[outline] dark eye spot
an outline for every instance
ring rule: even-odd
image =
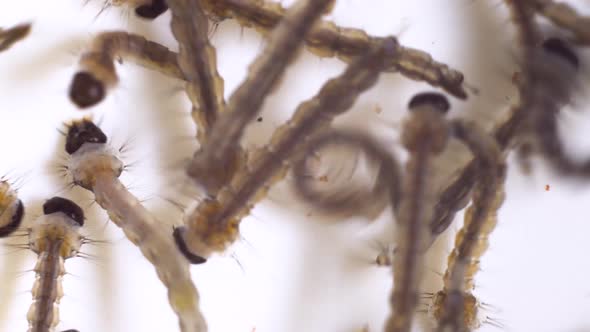
[[[70,87],[69,96],[74,104],[81,108],[87,108],[97,104],[105,98],[105,88],[103,83],[95,78],[90,72],[78,72],[74,77]]]
[[[173,232],[173,237],[176,244],[179,250],[191,264],[204,264],[207,260],[200,256],[194,254],[190,252],[188,248],[182,235],[183,231],[184,231],[182,227],[176,227]]]
[[[61,212],[65,214],[81,226],[85,225],[84,224],[84,213],[82,209],[77,204],[70,200],[60,197],[56,196],[46,201],[43,206],[43,213],[46,215],[51,214],[57,212]]]
[[[165,0],[153,0],[151,5],[143,5],[135,8],[136,15],[142,18],[149,19],[154,19],[156,18],[168,10],[168,7]]]
[[[561,58],[566,61],[576,69],[579,67],[579,59],[575,52],[561,39],[557,38],[549,38],[544,41],[542,45],[543,49],[550,54],[555,55]]]
[[[18,200],[16,210],[14,214],[11,219],[10,223],[2,227],[0,227],[0,238],[4,237],[9,235],[19,228],[23,218],[24,212],[24,207],[21,200]]]
[[[426,92],[424,93],[420,93],[414,96],[410,101],[408,107],[411,110],[421,106],[427,106],[432,107],[437,110],[444,114],[447,113],[450,108],[450,104],[446,96],[442,94],[434,92]]]
[[[90,120],[84,119],[83,120],[74,122],[70,127],[67,133],[65,149],[68,154],[72,154],[76,152],[84,143],[106,143],[107,139],[106,135],[93,123]]]

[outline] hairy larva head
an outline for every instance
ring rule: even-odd
[[[81,108],[87,108],[95,105],[104,99],[106,94],[106,89],[103,83],[97,79],[90,73],[85,71],[82,71],[75,74],[69,89],[69,98],[74,104]]]
[[[66,138],[65,150],[70,155],[76,152],[85,143],[107,143],[107,138],[100,128],[98,127],[89,119],[84,118],[84,119],[77,121],[73,121],[69,127]]]
[[[23,219],[24,209],[22,202],[18,199],[16,190],[14,190],[9,182],[5,180],[0,181],[0,237],[4,237],[9,235],[19,228]]]
[[[84,213],[82,209],[76,204],[70,200],[60,197],[56,196],[46,201],[43,205],[43,212],[45,215],[50,214],[57,212],[62,212],[68,216],[68,217],[77,222],[80,226],[84,226]]]
[[[168,6],[165,0],[152,0],[152,4],[147,4],[136,7],[135,10],[136,15],[142,18],[149,19],[155,19],[168,10]]]
[[[81,226],[78,220],[73,219],[72,216],[72,210],[78,210],[73,216],[74,218],[78,219],[82,210],[78,205],[71,201],[60,197],[55,197],[48,200],[43,206],[44,214],[35,220],[29,230],[29,239],[30,249],[36,253],[40,253],[48,250],[49,246],[59,241],[60,245],[59,254],[62,258],[66,259],[75,256],[78,252],[81,245],[82,238],[78,231]]]
[[[106,135],[89,119],[82,119],[71,124],[67,133],[65,150],[71,155],[66,168],[69,170],[75,184],[89,190],[93,188],[97,174],[102,173],[108,173],[115,177],[119,177],[123,170],[124,165],[122,161],[116,157],[116,151],[106,143],[107,139]]]

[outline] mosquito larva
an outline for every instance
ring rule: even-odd
[[[504,199],[503,185],[505,168],[501,151],[494,138],[490,136],[481,128],[474,123],[459,120],[452,123],[453,132],[456,137],[469,147],[478,166],[478,182],[474,188],[472,205],[466,210],[463,228],[457,233],[454,248],[448,259],[448,266],[443,278],[444,284],[443,289],[434,295],[431,310],[438,323],[437,331],[451,331],[464,332],[471,331],[479,327],[481,323],[478,319],[478,310],[479,302],[471,293],[474,287],[474,275],[479,269],[479,263],[488,246],[488,239],[497,222],[497,212]]]
[[[66,141],[66,151],[70,156],[67,167],[73,178],[73,183],[93,192],[97,203],[106,210],[111,220],[121,228],[129,240],[139,248],[144,256],[155,268],[159,278],[167,289],[169,303],[178,317],[181,331],[186,332],[203,332],[208,330],[199,306],[199,295],[191,279],[188,262],[179,252],[168,230],[164,224],[156,220],[124,186],[118,178],[123,169],[123,164],[114,154],[112,150],[106,143],[106,135],[88,119],[72,122],[68,131]]]
[[[61,284],[61,279],[65,273],[64,261],[77,255],[84,239],[79,233],[79,229],[84,223],[84,214],[82,209],[75,203],[67,199],[59,197],[54,197],[43,203],[43,215],[36,220],[29,230],[29,248],[38,255],[38,260],[34,269],[36,277],[32,291],[33,297],[33,302],[27,314],[27,319],[29,323],[29,332],[45,332],[54,331],[55,326],[59,323],[59,313],[57,304],[63,295]]]
[[[208,194],[214,195],[230,180],[240,161],[236,155],[241,151],[239,143],[246,126],[256,117],[266,97],[279,81],[288,65],[295,57],[304,37],[311,29],[313,25],[330,6],[332,0],[299,0],[290,8],[281,22],[273,31],[265,50],[256,58],[249,68],[249,74],[245,80],[229,98],[227,110],[214,125],[212,129],[200,150],[196,152],[187,169],[187,174],[198,183],[203,186]]]
[[[18,229],[22,223],[24,212],[24,208],[23,204],[17,195],[16,191],[6,179],[2,178],[0,180],[0,238],[8,236]]]
[[[462,168],[460,173],[447,187],[443,189],[435,206],[433,217],[430,222],[430,227],[434,238],[446,230],[453,220],[456,213],[465,207],[468,203],[472,189],[477,179],[478,170],[475,159]],[[517,82],[519,94],[524,95],[528,88],[528,78],[525,73],[529,71],[526,67],[530,60],[535,57],[534,48],[539,37],[537,29],[532,23],[532,13],[520,2],[523,0],[505,0],[518,31],[520,42],[524,47],[524,54],[522,58],[525,60],[520,79]],[[522,134],[522,130],[526,123],[529,111],[521,99],[518,104],[512,106],[507,119],[499,124],[494,130],[493,135],[501,149],[505,150],[514,145],[515,139]]]
[[[121,31],[102,32],[94,38],[88,51],[81,56],[80,63],[80,69],[73,78],[69,90],[69,96],[73,103],[82,108],[87,108],[95,105],[104,99],[107,91],[119,82],[114,63],[118,59],[129,60],[149,69],[154,70],[169,76],[184,79],[183,74],[177,62],[177,54],[157,43],[147,40],[141,36]]]
[[[0,52],[4,51],[10,48],[14,44],[27,37],[30,32],[31,28],[31,24],[27,23],[25,24],[21,24],[8,29],[4,29],[0,28]]]
[[[403,146],[409,151],[409,159],[406,164],[406,173],[403,180],[401,200],[395,214],[398,226],[396,233],[396,246],[397,252],[393,260],[393,267],[394,285],[390,299],[391,314],[386,321],[385,332],[407,332],[411,329],[414,312],[418,302],[418,286],[422,276],[423,254],[430,243],[430,231],[428,227],[428,222],[432,216],[435,199],[431,181],[433,174],[432,162],[433,157],[441,153],[444,149],[449,136],[449,126],[445,118],[450,106],[446,97],[437,93],[422,93],[413,97],[409,103],[410,117],[404,125],[401,137]]]
[[[464,77],[462,73],[434,60],[430,55],[420,50],[401,46],[398,53],[391,55],[390,60],[384,63],[383,69],[390,72],[398,71],[410,79],[427,82],[436,87],[440,87],[457,98],[463,99],[467,98],[463,83]],[[342,60],[348,62],[352,61],[352,58],[362,53],[372,45],[384,42],[384,38],[368,36],[364,31],[359,29],[338,27],[333,22],[321,21],[310,32],[305,41],[309,50],[319,56],[324,57],[336,56]],[[239,23],[245,26],[253,26],[263,34],[268,34],[284,17],[286,10],[277,2],[254,0],[207,0],[202,3],[210,17],[214,20],[233,18],[237,19]]]
[[[544,16],[556,25],[569,31],[575,36],[577,42],[586,45],[590,45],[590,17],[581,15],[570,5],[564,2],[559,2],[551,0],[526,0],[538,13]]]
[[[338,77],[327,81],[317,95],[299,105],[291,119],[274,132],[267,147],[256,151],[251,156],[251,160],[240,169],[229,184],[221,189],[214,198],[207,198],[185,217],[185,227],[175,229],[174,236],[181,251],[191,253],[192,257],[201,257],[197,262],[202,262],[214,252],[222,252],[236,239],[241,219],[248,214],[253,205],[265,197],[270,187],[284,177],[290,164],[303,150],[307,144],[305,140],[319,130],[327,127],[335,117],[349,109],[360,94],[374,85],[380,72],[379,67],[387,54],[395,50],[395,43],[386,47],[371,50],[368,55],[359,58],[354,62]]]
[[[211,127],[225,108],[224,91],[224,82],[217,70],[216,50],[208,40],[209,22],[202,10],[200,1],[182,0],[167,0],[172,12],[171,30],[179,45],[178,64],[187,82],[186,91],[193,105],[192,116],[197,126],[197,135],[200,143],[204,144]]]

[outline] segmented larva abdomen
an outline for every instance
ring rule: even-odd
[[[167,0],[172,12],[171,30],[179,45],[178,63],[187,82],[186,91],[193,105],[192,116],[197,126],[199,143],[203,144],[211,127],[225,107],[224,94],[224,82],[217,70],[216,50],[209,41],[209,23],[201,8],[201,4],[197,1],[175,0]]]
[[[474,289],[474,276],[479,270],[480,259],[488,248],[489,242],[489,236],[496,227],[498,210],[501,206],[505,198],[505,193],[503,184],[499,184],[496,194],[487,217],[482,224],[478,235],[472,248],[472,254],[469,258],[465,270],[464,281],[462,287],[462,291],[470,291]],[[465,212],[464,217],[464,225],[456,235],[454,249],[448,257],[448,266],[451,267],[457,264],[456,260],[458,252],[457,251],[458,245],[464,241],[464,237],[466,230],[472,222],[475,208],[473,205],[470,205]],[[450,278],[451,272],[448,268],[443,278],[445,288],[450,288]]]
[[[248,214],[253,205],[265,197],[270,187],[275,183],[283,179],[291,161],[296,160],[306,146],[305,142],[309,137],[323,128],[328,128],[333,118],[349,109],[360,94],[375,83],[379,74],[379,66],[388,52],[394,52],[398,44],[392,43],[385,47],[374,50],[368,55],[357,60],[340,76],[327,82],[316,96],[300,105],[290,120],[275,131],[268,146],[257,150],[251,155],[250,162],[237,172],[230,184],[222,189],[214,199],[205,200],[184,219],[188,227],[186,245],[190,251],[202,257],[208,257],[213,251],[222,252],[237,238],[239,224],[242,218]]]
[[[24,24],[20,24],[16,26],[12,27],[8,29],[4,29],[0,28],[0,52],[4,51],[10,48],[14,44],[18,42],[27,37],[30,32],[31,28],[31,24],[28,23]]]
[[[177,60],[177,54],[157,43],[148,40],[141,36],[121,31],[102,32],[92,40],[88,51],[81,56],[79,63],[80,69],[74,77],[70,86],[70,99],[79,107],[84,108],[92,106],[103,100],[108,89],[112,88],[119,82],[114,63],[118,58],[132,61],[146,68],[160,72],[168,76],[184,79],[183,73],[180,69]]]
[[[462,85],[464,78],[463,74],[442,63],[436,61],[427,53],[417,49],[400,47],[399,51],[391,55],[389,60],[384,65],[382,69],[393,72],[397,71],[414,80],[425,81],[434,86],[440,87],[457,97],[463,99],[467,97]],[[370,37],[365,31],[359,29],[338,27],[333,22],[320,21],[313,28],[305,40],[308,49],[313,53],[322,57],[337,57],[346,62],[352,61],[353,57],[363,54],[366,50],[386,41],[383,37]],[[284,17],[286,10],[277,2],[258,0],[240,1],[234,0],[205,0],[204,5],[209,15],[218,20],[229,18],[235,18],[243,26],[252,26],[262,34],[268,34]]]
[[[63,258],[58,253],[60,249],[61,243],[57,241],[50,245],[48,250],[40,254],[34,270],[36,274],[35,283],[32,290],[33,302],[27,314],[27,318],[29,322],[29,332],[53,331],[59,322],[59,310],[57,304],[63,295],[61,283],[61,279],[65,273]]]

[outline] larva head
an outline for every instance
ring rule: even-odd
[[[165,0],[153,0],[151,4],[147,4],[136,7],[135,10],[136,15],[142,18],[149,19],[154,19],[156,18],[168,10],[168,6]]]
[[[29,238],[30,247],[34,252],[39,253],[47,251],[55,245],[59,246],[58,254],[64,259],[72,257],[76,255],[81,245],[82,238],[79,233],[79,229],[83,223],[84,217],[82,209],[75,203],[67,199],[59,197],[54,197],[43,203],[43,214],[35,221],[30,229]]]
[[[71,155],[67,167],[75,184],[91,191],[99,175],[105,175],[111,177],[119,177],[123,170],[123,163],[115,156],[115,152],[110,146],[106,144],[107,138],[105,134],[89,119],[81,119],[73,122],[69,127],[66,137],[66,141],[65,150]]]
[[[56,196],[46,201],[43,205],[43,213],[46,215],[58,212],[62,212],[81,226],[85,225],[84,224],[84,213],[82,209],[76,204],[70,200],[60,197]]]
[[[103,83],[92,75],[92,73],[86,71],[82,71],[75,74],[69,89],[69,98],[74,104],[81,108],[87,108],[95,105],[104,99],[106,94],[106,88]]]
[[[83,144],[88,143],[107,143],[107,138],[100,128],[99,128],[90,120],[85,118],[79,121],[74,121],[69,127],[66,138],[66,142],[65,149],[67,153],[71,155],[77,151],[81,148]]]
[[[543,42],[542,46],[545,52],[560,58],[566,62],[570,65],[575,69],[578,69],[579,65],[579,59],[577,55],[565,41],[559,38],[548,38]]]
[[[408,107],[411,113],[410,118],[406,120],[402,134],[402,141],[405,147],[411,151],[416,151],[426,144],[432,153],[439,153],[444,150],[449,134],[449,127],[448,123],[444,117],[450,108],[450,104],[448,100],[444,95],[434,92],[420,93],[411,98]]]

